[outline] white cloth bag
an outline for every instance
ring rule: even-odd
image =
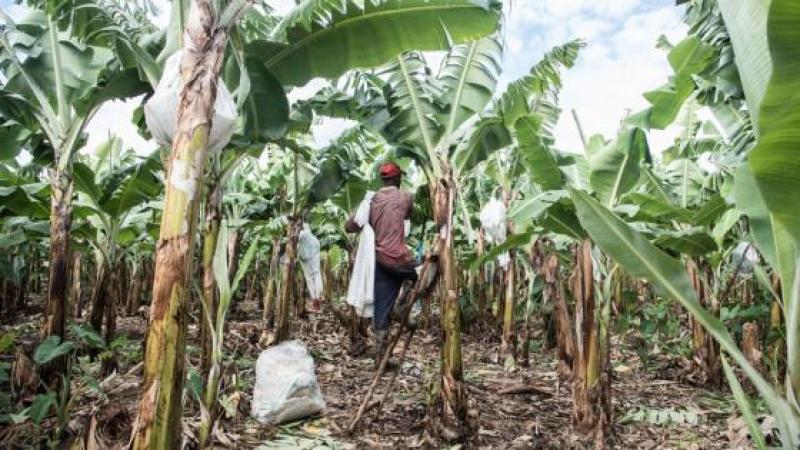
[[[300,233],[298,239],[298,254],[301,267],[303,271],[310,298],[314,299],[318,299],[322,298],[323,290],[323,282],[320,264],[320,242],[313,234],[309,228],[308,224],[304,224],[304,228]]]
[[[374,285],[375,263],[375,238],[374,231],[369,223],[369,218],[371,203],[375,193],[368,191],[355,213],[354,219],[355,223],[362,227],[355,259],[350,281],[346,300],[349,305],[353,306],[357,314],[361,317],[369,318],[373,316],[374,310]]]

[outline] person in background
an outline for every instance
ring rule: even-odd
[[[373,336],[374,362],[377,367],[388,343],[388,336],[390,317],[402,285],[407,280],[416,280],[417,274],[414,268],[419,264],[405,244],[405,234],[404,221],[410,218],[413,202],[413,194],[400,190],[403,172],[395,162],[387,162],[380,165],[379,171],[383,186],[377,191],[372,200],[370,208],[369,223],[375,233],[375,259]],[[347,232],[359,232],[362,228],[350,217],[345,226]]]

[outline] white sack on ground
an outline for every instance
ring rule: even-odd
[[[373,316],[374,302],[375,242],[374,231],[369,223],[369,216],[372,199],[375,193],[369,190],[355,213],[354,220],[362,228],[359,238],[359,242],[346,298],[347,303],[354,307],[357,314],[361,317],[369,318]]]
[[[256,374],[251,413],[259,422],[275,425],[301,418],[319,414],[326,406],[316,378],[313,359],[302,342],[293,339],[261,352],[256,363]]]
[[[300,233],[298,239],[298,256],[304,275],[310,298],[314,299],[318,299],[322,298],[323,288],[323,281],[320,264],[320,242],[309,229],[308,224],[304,224],[304,228]]]
[[[479,218],[485,233],[487,242],[499,245],[506,241],[507,233],[507,210],[505,204],[497,198],[492,198],[481,210]],[[509,265],[510,257],[507,252],[498,256],[497,260],[500,266],[504,269]]]
[[[165,148],[171,148],[176,129],[178,100],[179,92],[182,87],[180,76],[180,63],[182,51],[178,50],[167,59],[162,76],[153,95],[144,106],[145,118],[148,129],[159,145]],[[219,151],[230,141],[235,129],[237,113],[235,101],[222,80],[219,78],[212,122],[212,127],[208,140],[208,152],[214,152]]]

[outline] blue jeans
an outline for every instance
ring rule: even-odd
[[[390,314],[396,302],[401,286],[405,280],[416,280],[417,275],[413,267],[405,268],[396,268],[384,266],[376,262],[375,267],[374,294],[374,309],[373,324],[374,330],[388,330],[390,322]]]

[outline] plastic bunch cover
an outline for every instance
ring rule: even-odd
[[[314,361],[303,343],[293,339],[261,352],[256,363],[256,374],[251,409],[252,416],[262,423],[277,425],[285,422],[318,414],[326,407],[315,373]]]
[[[372,317],[374,313],[374,283],[375,261],[375,244],[374,231],[369,223],[369,216],[372,199],[375,193],[369,190],[355,213],[354,220],[362,229],[360,233],[359,242],[346,298],[347,303],[352,306],[360,317]]]
[[[306,282],[310,297],[313,299],[321,299],[323,292],[323,281],[320,263],[320,242],[313,234],[309,228],[308,224],[304,224],[304,228],[300,233],[298,239],[298,255]]]
[[[180,64],[182,51],[178,50],[167,59],[162,76],[153,95],[144,106],[145,118],[148,129],[159,145],[165,148],[171,148],[176,129],[178,101],[179,92],[182,87],[180,76]],[[219,79],[211,129],[208,141],[208,152],[216,152],[222,149],[230,140],[235,130],[237,113],[235,101],[222,80]]]
[[[497,245],[501,244],[506,241],[507,233],[507,210],[505,204],[498,199],[493,197],[481,210],[479,218],[485,233],[487,242]],[[502,268],[506,268],[510,261],[510,255],[506,252],[498,256],[498,262]]]

